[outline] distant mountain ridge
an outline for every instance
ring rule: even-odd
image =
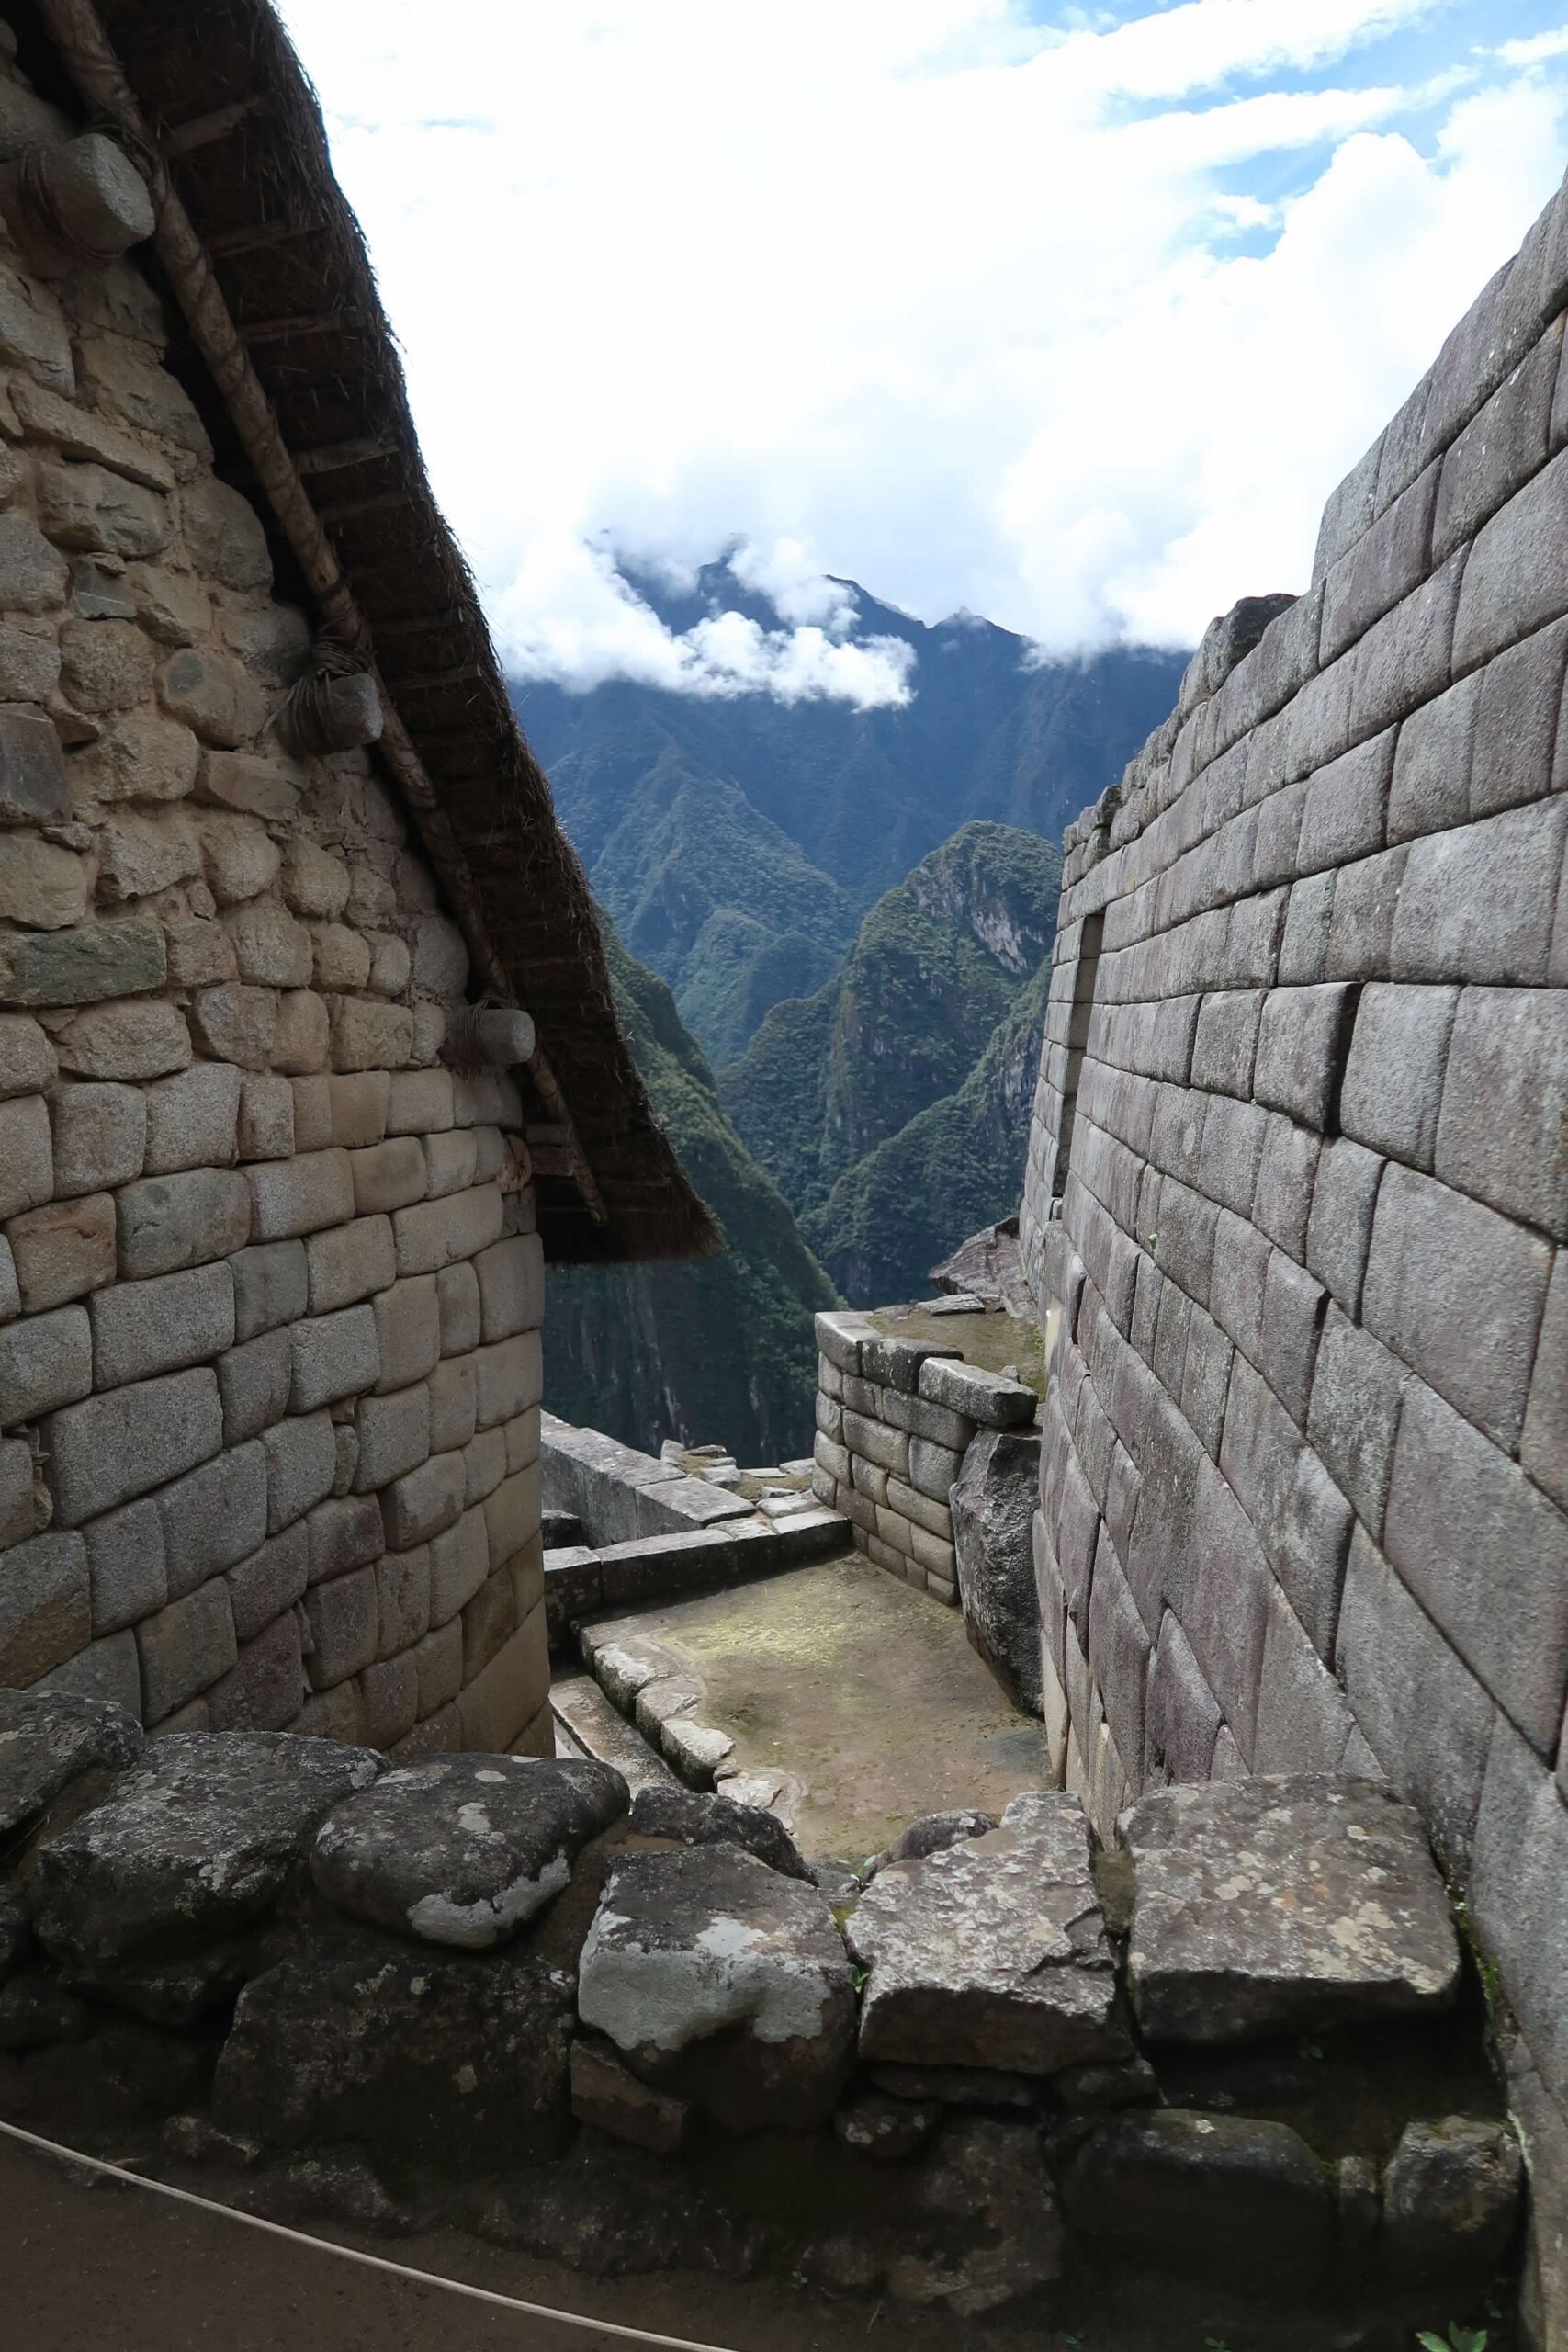
[[[968,820],[981,819],[1050,837],[1112,777],[1172,706],[1185,656],[1118,648],[1077,662],[1037,663],[1027,639],[965,615],[930,627],[843,582],[855,605],[847,643],[892,637],[912,649],[908,703],[860,711],[839,700],[782,701],[763,693],[716,698],[611,680],[580,695],[540,682],[514,686],[514,700],[534,749],[549,775],[559,817],[631,954],[669,981],[682,1020],[717,1065],[738,1060],[772,1004],[813,995],[838,967],[868,909]],[[716,610],[739,611],[771,630],[785,625],[776,608],[722,561],[705,567],[690,592],[639,574],[630,582],[671,628],[682,631]]]
[[[720,1097],[737,1132],[792,1204],[807,1243],[852,1304],[867,1305],[921,1294],[929,1269],[974,1230],[1016,1209],[1043,1012],[1045,969],[1055,930],[1062,863],[1056,845],[1016,828],[974,821],[931,853],[866,915],[841,970],[812,998],[774,1005],[739,1061],[719,1076]]]

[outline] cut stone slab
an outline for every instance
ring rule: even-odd
[[[1052,1792],[1015,1798],[998,1828],[915,1860],[889,1864],[879,1871],[850,1917],[846,1931],[856,1958],[867,1968],[860,2034],[861,2057],[917,2066],[956,2065],[1038,2075],[1125,2055],[1128,2037],[1114,2015],[1116,1986],[1113,1961],[1091,1871],[1089,1827],[1077,1799]]]
[[[558,1752],[581,1752],[614,1768],[626,1782],[634,1796],[649,1785],[672,1789],[678,1786],[669,1768],[632,1724],[626,1721],[589,1675],[561,1677],[552,1684],[550,1698],[556,1722]],[[575,1744],[570,1751],[559,1749],[563,1736]]]
[[[654,2089],[638,2079],[606,2045],[580,2036],[572,2042],[570,2057],[571,2108],[574,2117],[619,2139],[660,2154],[671,2154],[683,2147],[689,2132],[691,2110],[687,2102]]]
[[[471,1956],[395,1943],[347,1928],[253,1979],[242,1994],[213,2084],[213,2120],[221,2128],[275,2146],[354,2142],[375,2151],[377,2157],[463,2176],[536,2163],[560,2153],[569,2128],[568,2069],[572,2015],[570,1981],[533,1954]]]
[[[843,2087],[853,2062],[855,2001],[848,1957],[827,1904],[815,1888],[782,1875],[739,1848],[723,1844],[630,1856],[613,1870],[583,1948],[579,1969],[578,2007],[583,2022],[607,2035],[639,2078],[699,2104],[718,2125],[731,2131],[811,2129],[826,2120]]]
[[[724,1842],[736,1844],[784,1875],[812,1883],[809,1871],[780,1818],[763,1807],[737,1801],[722,1792],[706,1795],[668,1784],[645,1788],[635,1797],[626,1827],[637,1836],[665,1838],[688,1846],[707,1846]]]
[[[1142,1799],[1122,1815],[1117,1832],[1133,1863],[1135,1887],[1127,1976],[1134,2012],[1150,2038],[1203,2043],[1225,2043],[1448,2007],[1458,1995],[1461,1958],[1446,1895],[1416,1814],[1380,1783],[1303,1774],[1172,1788]]]
[[[382,1762],[372,1751],[279,1733],[166,1736],[118,1782],[107,1801],[39,1850],[35,1928],[40,1942],[78,1973],[105,1971],[125,1959],[174,1952],[244,1928],[269,1910],[324,1813],[376,1778]]]
[[[0,1838],[35,1818],[79,1777],[92,1770],[117,1771],[135,1762],[143,1747],[143,1728],[125,1708],[63,1691],[0,1690]]]
[[[310,1871],[319,1891],[341,1910],[378,1926],[435,1944],[478,1951],[505,1940],[557,1895],[570,1880],[572,1859],[588,1840],[625,1814],[629,1799],[626,1781],[606,1765],[588,1760],[453,1755],[391,1770],[337,1807],[321,1826],[311,1851]]]
[[[1453,2116],[1408,2123],[1389,2165],[1384,2188],[1383,2222],[1389,2259],[1405,2275],[1451,2276],[1456,2269],[1483,2276],[1502,2258],[1513,2235],[1523,2195],[1523,2163],[1518,2143],[1506,2123]]]

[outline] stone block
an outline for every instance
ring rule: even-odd
[[[1405,1370],[1371,1333],[1352,1323],[1335,1306],[1330,1306],[1320,1344],[1307,1422],[1308,1437],[1375,1540],[1382,1531]]]
[[[454,1123],[454,1094],[451,1072],[438,1069],[411,1070],[399,1069],[392,1071],[388,1107],[388,1134],[422,1136],[450,1128]]]
[[[373,1148],[384,1140],[390,1080],[388,1072],[378,1070],[350,1074],[333,1074],[325,1080],[331,1123],[331,1142],[352,1150]]]
[[[428,1385],[431,1448],[437,1453],[466,1446],[474,1436],[477,1424],[477,1374],[471,1358],[457,1358],[439,1362],[431,1372]]]
[[[278,1163],[256,1165],[246,1170],[241,1181],[248,1186],[253,1204],[253,1238],[259,1242],[301,1236],[346,1222],[355,1215],[354,1187],[347,1152],[331,1148]]]
[[[1526,1471],[1568,1512],[1568,1253],[1558,1252],[1539,1340],[1519,1457]]]
[[[1450,683],[1454,669],[1468,666],[1450,661],[1453,625],[1465,558],[1462,550],[1419,584],[1401,604],[1371,628],[1344,664],[1351,670],[1350,740],[1370,736],[1390,726],[1443,690]]]
[[[1251,1095],[1253,1065],[1263,999],[1261,989],[1237,989],[1211,994],[1203,999],[1198,1019],[1192,1055],[1192,1082],[1195,1086],[1245,1099]]]
[[[1340,1689],[1280,1588],[1270,1594],[1252,1762],[1255,1773],[1335,1772],[1340,1770],[1355,1723]]]
[[[443,1356],[471,1352],[479,1346],[480,1336],[480,1304],[477,1274],[470,1264],[463,1262],[438,1270],[435,1276],[440,1326],[440,1351]]]
[[[97,1192],[129,1182],[143,1173],[148,1125],[148,1096],[140,1089],[113,1083],[64,1085],[56,1091],[50,1102],[54,1159],[53,1187],[57,1199]]]
[[[211,1688],[208,1697],[209,1721],[212,1732],[277,1731],[290,1729],[299,1716],[305,1693],[299,1623],[292,1611],[276,1619],[254,1639],[241,1645],[236,1665]]]
[[[395,1261],[390,1223],[386,1216],[372,1216],[312,1234],[306,1243],[310,1314],[320,1315],[360,1302],[378,1291],[389,1291],[395,1279]]]
[[[437,1272],[461,1259],[472,1258],[502,1238],[504,1216],[503,1196],[496,1186],[489,1184],[435,1201],[425,1201],[395,1212],[393,1222],[400,1273],[412,1274]]]
[[[1391,2017],[1429,2015],[1452,2007],[1461,1983],[1461,1956],[1448,1903],[1416,1815],[1383,1787],[1305,1772],[1159,1792],[1131,1806],[1117,1829],[1133,1864],[1135,1891],[1127,1977],[1134,2010],[1146,2034],[1160,2040],[1216,2047]]]
[[[191,1001],[190,1020],[197,1043],[206,1054],[248,1069],[264,1070],[268,1067],[276,1028],[277,999],[275,990],[229,981],[198,989]]]
[[[506,1575],[491,1575],[462,1613],[465,1682],[475,1680],[517,1629],[517,1615],[511,1580]]]
[[[268,891],[277,877],[280,861],[278,847],[262,822],[253,815],[225,809],[201,819],[197,830],[204,875],[214,899],[223,909],[244,904]],[[238,972],[238,956],[234,956],[231,970]]]
[[[324,1001],[307,988],[286,989],[278,996],[270,1057],[273,1069],[278,1072],[301,1075],[324,1071],[329,1058],[329,1032]]]
[[[1504,986],[1537,987],[1545,984],[1568,820],[1568,799],[1558,796],[1529,807],[1510,809],[1470,826],[1422,839],[1410,846],[1392,941],[1391,973],[1396,979],[1436,982],[1459,980]]]
[[[1541,1757],[1551,1757],[1560,1736],[1568,1679],[1568,1520],[1523,1474],[1466,1420],[1416,1381],[1404,1392],[1382,1547],[1401,1578]]]
[[[1452,442],[1444,458],[1434,524],[1434,550],[1440,560],[1476,533],[1545,462],[1549,454],[1549,424],[1562,339],[1561,324],[1554,323]]]
[[[377,1564],[378,1607],[378,1653],[383,1659],[423,1645],[430,1625],[431,1590],[431,1546],[418,1546],[405,1553],[381,1555]],[[457,1634],[457,1677],[448,1689],[438,1673],[433,1673],[428,1703],[423,1694],[418,1713],[426,1714],[455,1695],[461,1683],[461,1629]]]
[[[1556,2080],[1564,2040],[1564,2001],[1561,1956],[1568,1926],[1568,1811],[1552,1779],[1524,1740],[1500,1721],[1491,1747],[1475,1838],[1468,1909],[1483,1946],[1498,1968],[1505,1993],[1530,2051],[1544,2052],[1541,2075]]]
[[[1299,1428],[1305,1428],[1316,1353],[1327,1304],[1327,1293],[1310,1272],[1277,1250],[1269,1261],[1265,1281],[1260,1367],[1268,1382]]]
[[[1303,875],[1337,866],[1382,849],[1395,746],[1396,729],[1391,729],[1359,744],[1320,770],[1308,782],[1297,851],[1298,870]]]
[[[1496,1710],[1490,1697],[1404,1587],[1364,1529],[1357,1529],[1351,1544],[1337,1639],[1337,1667],[1351,1709],[1393,1789],[1417,1808],[1450,1870],[1466,1870]]]
[[[45,714],[12,707],[0,711],[0,827],[67,821],[71,814],[70,795],[59,736]],[[0,571],[4,570],[6,537],[20,517],[0,516]],[[47,972],[52,961],[46,954],[35,968]],[[34,1001],[59,1001],[38,996]]]
[[[498,1568],[509,1564],[536,1538],[539,1532],[541,1480],[536,1464],[503,1478],[485,1499],[482,1506],[491,1561]]]
[[[0,1098],[39,1093],[53,1082],[58,1071],[57,1058],[46,1033],[38,1022],[24,1014],[0,1014]]]
[[[486,1499],[507,1476],[507,1453],[504,1428],[497,1426],[480,1431],[463,1450],[465,1467],[465,1500],[469,1506]],[[635,1510],[628,1510],[625,1515],[627,1521],[635,1522]]]
[[[91,1331],[86,1309],[73,1304],[50,1314],[36,1315],[0,1331],[0,1423],[13,1427],[88,1396],[92,1386]]]
[[[854,1412],[845,1411],[843,1427],[846,1446],[853,1453],[897,1476],[911,1476],[910,1440],[908,1432]]]
[[[375,1298],[372,1305],[380,1352],[379,1391],[385,1395],[427,1376],[440,1361],[440,1315],[436,1279],[427,1274],[396,1282]]]
[[[1354,991],[1342,985],[1325,983],[1309,988],[1275,989],[1269,995],[1262,1011],[1253,1085],[1256,1099],[1319,1131],[1326,1128],[1332,1117],[1355,1009]],[[1251,1203],[1227,1198],[1225,1204],[1243,1212]]]
[[[223,926],[233,947],[240,981],[251,985],[287,990],[307,990],[313,975],[313,954],[310,934],[275,897],[259,895],[228,910],[223,915]]]
[[[466,1482],[463,1456],[457,1452],[432,1457],[383,1489],[381,1498],[389,1547],[399,1551],[431,1540],[457,1522],[464,1509]]]
[[[0,1102],[0,1217],[6,1218],[50,1202],[53,1190],[52,1148],[48,1106],[41,1094]]]
[[[840,1313],[818,1313],[815,1318],[815,1336],[818,1351],[841,1372],[859,1376],[861,1368],[861,1347],[863,1340],[875,1335],[874,1327],[864,1317]]]
[[[201,861],[197,838],[184,809],[176,808],[147,811],[125,810],[107,822],[97,833],[98,860],[95,889],[100,902],[117,903],[150,899],[201,874]],[[76,921],[86,911],[84,904],[76,909]],[[69,885],[69,876],[60,876],[62,886]]]
[[[44,1427],[60,1521],[72,1526],[164,1484],[215,1454],[221,1445],[221,1415],[216,1376],[205,1367],[139,1383],[102,1396],[88,1396],[52,1414]]]
[[[1459,993],[1458,989],[1373,983],[1361,990],[1340,1100],[1340,1125],[1350,1137],[1417,1169],[1431,1170],[1450,1038]]]
[[[1466,822],[1469,815],[1469,786],[1476,718],[1482,682],[1479,673],[1464,679],[1411,714],[1400,730],[1391,786],[1388,813],[1388,839],[1395,843]]]
[[[305,1521],[309,1545],[309,1582],[321,1583],[378,1561],[386,1548],[380,1509],[373,1494],[328,1498],[314,1509]]]
[[[543,1714],[548,1724],[549,1664],[542,1602],[511,1637],[478,1679],[462,1692],[457,1702],[464,1747],[471,1752],[500,1752],[520,1742],[525,1731]]]
[[[57,930],[81,923],[87,911],[87,868],[73,851],[28,834],[15,834],[6,839],[5,862],[0,865],[0,919],[36,929]],[[110,897],[115,878],[107,843],[99,868],[99,896]],[[119,896],[142,895],[123,890]]]
[[[235,1336],[233,1282],[229,1264],[220,1263],[137,1283],[121,1283],[96,1295],[89,1309],[93,1327],[96,1385],[110,1388],[207,1360],[233,1347]]]
[[[350,1156],[355,1210],[360,1214],[389,1213],[425,1199],[428,1169],[420,1141],[416,1136],[400,1136],[352,1151]]]
[[[168,1594],[162,1520],[157,1500],[144,1498],[96,1520],[84,1530],[89,1571],[93,1632],[96,1637],[118,1632],[164,1606]]]
[[[20,1304],[25,1312],[35,1315],[63,1306],[113,1282],[116,1263],[114,1204],[107,1193],[33,1210],[8,1222],[6,1233]]]
[[[145,1165],[149,1175],[231,1164],[235,1157],[242,1080],[239,1069],[220,1063],[202,1063],[146,1089],[147,1148]]]
[[[480,1292],[481,1336],[486,1345],[503,1341],[526,1329],[537,1329],[544,1313],[544,1269],[542,1246],[536,1234],[506,1238],[481,1251],[472,1260]]]
[[[1453,656],[1456,667],[1470,670],[1541,626],[1559,617],[1568,601],[1558,560],[1568,521],[1568,452],[1563,452],[1519,490],[1483,526],[1469,551],[1454,628]]]
[[[184,1068],[192,1058],[190,1036],[179,1007],[164,1000],[146,998],[104,1002],[75,1012],[56,1035],[55,1043],[62,1069],[86,1078],[111,1080],[145,1080]]]
[[[295,1411],[302,1414],[375,1387],[381,1370],[375,1314],[369,1306],[360,1305],[298,1322],[290,1329],[293,1362],[291,1401]]]
[[[1470,782],[1469,816],[1473,820],[1540,798],[1562,786],[1568,769],[1568,748],[1558,744],[1558,720],[1568,648],[1568,621],[1563,621],[1497,656],[1483,673]]]
[[[542,1391],[542,1349],[537,1332],[525,1332],[513,1339],[474,1351],[478,1426],[482,1431],[510,1421],[539,1402]]]
[[[1209,1226],[1213,1279],[1206,1274],[1204,1284],[1213,1318],[1251,1363],[1261,1361],[1265,1282],[1273,1253],[1262,1231],[1228,1210]],[[1161,1257],[1166,1257],[1166,1236],[1161,1233]]]
[[[953,1358],[928,1356],[919,1368],[919,1395],[979,1426],[999,1428],[1024,1427],[1033,1421],[1039,1401],[1034,1392],[1022,1383]]]
[[[1468,988],[1459,995],[1439,1115],[1436,1119],[1435,1167],[1443,1182],[1568,1241],[1568,1156],[1562,1140],[1562,1104],[1568,1096],[1568,991]]]
[[[238,1652],[227,1585],[217,1578],[137,1625],[135,1635],[141,1669],[145,1720],[153,1725],[212,1686],[237,1663]]]
[[[411,1658],[400,1657],[370,1665],[361,1676],[366,1740],[383,1750],[391,1749],[412,1730],[418,1716],[418,1673]]]
[[[0,1550],[29,1538],[45,1525],[51,1507],[40,1481],[36,1479],[31,1449],[22,1439],[0,1441]]]
[[[1204,1115],[1198,1170],[1198,1187],[1209,1201],[1245,1216],[1250,1214],[1266,1127],[1265,1114],[1256,1102],[1241,1102],[1224,1096],[1211,1096]],[[1170,1225],[1168,1210],[1169,1188],[1162,1188],[1161,1211],[1164,1228]],[[1264,1054],[1269,1012],[1266,1005],[1259,1044],[1259,1062]],[[1161,1250],[1162,1267],[1167,1265],[1165,1250]]]
[[[283,1419],[288,1410],[292,1377],[292,1354],[287,1329],[265,1332],[218,1357],[215,1364],[222,1406],[224,1443],[231,1446],[256,1436]]]
[[[1194,1303],[1190,1307],[1179,1388],[1180,1408],[1207,1452],[1217,1460],[1220,1451],[1234,1352],[1233,1343],[1213,1318]],[[1108,1479],[1106,1508],[1108,1521],[1111,1514]]]
[[[0,1687],[28,1685],[85,1647],[92,1636],[90,1587],[85,1543],[80,1533],[41,1533],[0,1554]]]
[[[371,958],[368,944],[357,932],[340,922],[311,922],[308,926],[312,942],[313,978],[316,989],[329,994],[366,988],[370,978]]]
[[[309,1580],[309,1548],[306,1523],[301,1521],[268,1540],[228,1572],[227,1581],[237,1637],[243,1643],[255,1639],[269,1623],[302,1599]]]
[[[1517,1453],[1551,1263],[1551,1245],[1482,1205],[1406,1169],[1389,1167],[1381,1188],[1362,1298],[1361,1317],[1371,1331],[1506,1453]]]
[[[268,1466],[268,1533],[278,1534],[332,1493],[335,1471],[335,1444],[329,1413],[322,1411],[303,1417],[291,1417],[263,1434]]]
[[[293,1094],[289,1081],[284,1077],[248,1073],[243,1080],[237,1136],[239,1159],[247,1160],[291,1158],[296,1148]]]
[[[423,1464],[432,1450],[429,1392],[423,1384],[413,1384],[384,1396],[361,1396],[355,1418],[359,1444],[354,1484],[356,1491],[365,1493],[383,1487]]]
[[[1160,1623],[1158,1639],[1149,1666],[1145,1711],[1145,1781],[1203,1782],[1209,1776],[1222,1714],[1176,1618],[1168,1611]]]
[[[424,1137],[423,1146],[427,1168],[427,1193],[432,1198],[471,1188],[476,1180],[477,1145],[472,1129],[459,1127]]]
[[[234,1171],[206,1169],[137,1180],[117,1194],[118,1272],[125,1280],[140,1280],[225,1258],[240,1250],[250,1238],[252,1205],[244,1177]]]
[[[1358,1317],[1379,1191],[1385,1164],[1382,1158],[1350,1139],[1325,1140],[1320,1155],[1307,1230],[1306,1262],[1350,1317]]]
[[[354,996],[335,996],[329,1001],[332,1065],[336,1071],[400,1069],[410,1060],[413,1045],[412,1013],[406,1007]]]
[[[437,1535],[428,1546],[430,1586],[430,1624],[442,1628],[475,1598],[490,1574],[491,1555],[484,1510],[476,1505],[465,1510],[456,1523]]]
[[[20,1298],[14,1261],[9,1242],[0,1236],[0,1328],[15,1319],[21,1312]]]
[[[240,1251],[228,1261],[234,1285],[236,1338],[243,1341],[297,1319],[306,1314],[308,1300],[308,1272],[304,1245],[297,1239],[255,1246]]]
[[[1307,1228],[1321,1145],[1318,1134],[1282,1116],[1269,1120],[1259,1166],[1253,1213],[1254,1223],[1292,1257],[1304,1261]]]
[[[267,1515],[267,1463],[262,1443],[252,1442],[222,1453],[163,1490],[158,1497],[170,1599],[179,1599],[221,1571],[235,1566],[265,1542]]]
[[[1409,850],[1400,845],[1336,870],[1326,958],[1326,973],[1329,979],[1362,979],[1390,976],[1393,936],[1401,888]]]
[[[305,1658],[307,1675],[313,1690],[325,1690],[357,1674],[376,1661],[379,1621],[375,1568],[367,1566],[309,1589],[303,1605],[310,1637]]]

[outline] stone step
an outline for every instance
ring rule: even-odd
[[[557,1726],[557,1753],[586,1755],[610,1765],[624,1775],[634,1796],[646,1785],[676,1786],[676,1777],[634,1725],[621,1715],[591,1675],[581,1674],[558,1679],[551,1688],[551,1708]]]

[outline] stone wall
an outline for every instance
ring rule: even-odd
[[[137,259],[52,275],[0,232],[0,1685],[57,1684],[113,1698],[161,1729],[286,1725],[414,1750],[547,1740],[537,1466],[541,1267],[514,1085],[441,1066],[447,1009],[468,986],[467,949],[367,752],[291,758],[276,723],[312,640],[309,616],[274,593],[267,533],[246,497],[216,476],[209,434],[186,385],[165,366],[165,318]],[[15,77],[0,27],[0,161],[75,130]]]
[[[1039,1400],[1025,1385],[964,1362],[959,1350],[888,1335],[864,1316],[823,1313],[816,1317],[818,1370],[813,1487],[819,1500],[853,1522],[856,1546],[883,1567],[952,1606],[960,1600],[951,1496],[967,1451],[981,1429],[1016,1428],[1032,1421]]]
[[[1568,1765],[1562,1744],[1568,1679],[1568,729],[1561,725],[1568,620],[1568,379],[1560,368],[1568,275],[1568,198],[1561,195],[1450,336],[1434,368],[1326,506],[1310,591],[1242,605],[1203,639],[1172,718],[1066,838],[1068,854],[1024,1211],[1025,1252],[1061,1325],[1049,1384],[1037,1543],[1047,1698],[1066,1778],[1103,1826],[1144,1789],[1255,1771],[1382,1768],[1427,1820],[1549,2091],[1568,2099]],[[1538,2181],[1562,2183],[1564,2164],[1544,2098]]]
[[[261,1733],[142,1740],[131,1717],[66,1693],[0,1694],[0,2115],[161,2173],[189,2165],[247,2208],[393,2231],[452,2224],[590,2268],[768,2271],[773,2297],[789,2278],[967,2317],[1012,2303],[1090,2344],[1123,2334],[1107,2319],[1154,2296],[1179,2340],[1215,2328],[1249,2342],[1281,2302],[1314,2341],[1408,2341],[1412,2325],[1503,2311],[1517,2275],[1520,2163],[1482,2045],[1476,1988],[1416,1815],[1382,1787],[1313,1777],[1155,1793],[1134,1808],[1103,1854],[1072,1796],[1027,1792],[1004,1812],[931,1815],[828,1897],[775,1815],[744,1802],[626,1782],[603,1762],[445,1757],[389,1770],[375,1752]]]

